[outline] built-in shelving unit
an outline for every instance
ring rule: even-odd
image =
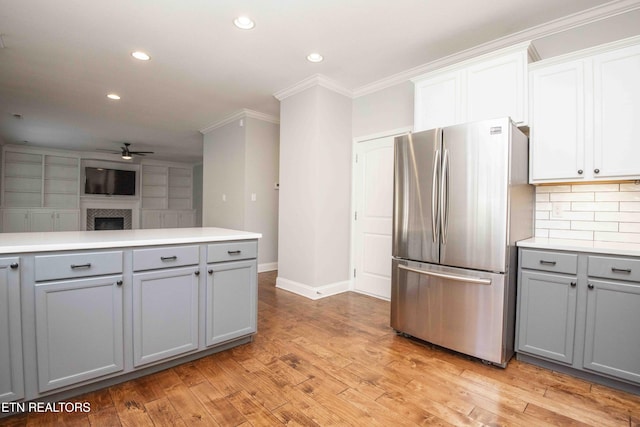
[[[36,154],[6,151],[4,158],[4,198],[3,202],[5,207],[38,207],[42,206],[43,173],[43,155]]]
[[[79,158],[48,155],[44,157],[44,172],[43,207],[68,208],[77,208],[79,201]]]
[[[168,167],[169,182],[168,191],[168,209],[192,209],[192,170],[187,168]]]
[[[142,208],[147,209],[163,209],[167,208],[168,188],[168,168],[164,166],[148,165],[143,165],[142,170]]]

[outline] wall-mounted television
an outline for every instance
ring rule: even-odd
[[[136,172],[131,170],[123,170],[89,167],[85,167],[85,194],[116,195],[126,195],[130,196],[135,195],[136,183]]]

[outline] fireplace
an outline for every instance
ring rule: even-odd
[[[86,211],[86,229],[90,231],[93,230],[109,230],[132,229],[132,209],[94,209],[88,208]]]
[[[95,217],[94,220],[94,230],[124,230],[124,217]]]

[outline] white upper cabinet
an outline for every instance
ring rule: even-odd
[[[598,55],[593,58],[594,134],[594,177],[624,179],[628,178],[639,179],[640,172],[640,38],[637,45]]]
[[[467,122],[509,116],[517,124],[527,124],[528,91],[526,75],[528,62],[538,58],[531,45],[527,42],[459,63],[414,79],[415,89],[414,130],[417,131]]]
[[[632,38],[540,62],[530,66],[531,113],[530,118],[530,182],[534,184],[562,182],[591,182],[617,180],[640,179],[640,144],[636,141],[640,129],[640,65],[640,37]]]

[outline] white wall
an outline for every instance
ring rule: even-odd
[[[349,278],[350,218],[351,146],[351,99],[319,86],[315,86],[281,100],[280,169],[279,268],[277,286],[314,298],[347,290]]]
[[[245,169],[245,128],[240,126],[240,120],[236,120],[204,135],[203,152],[203,226],[209,226],[243,230],[244,224]],[[225,195],[226,201],[222,200]]]
[[[193,181],[192,204],[194,211],[195,209],[196,217],[195,225],[198,227],[202,226],[202,207],[203,199],[202,201],[203,189],[203,164],[198,164],[193,167]]]
[[[278,191],[272,187],[278,180],[279,125],[245,116],[204,134],[203,150],[203,171],[202,200],[203,210],[202,225],[243,230],[262,233],[263,237],[259,241],[258,263],[261,272],[277,268],[278,254]],[[251,200],[251,194],[256,194],[256,201]]]
[[[390,130],[413,126],[414,118],[414,85],[410,80],[406,82],[366,95],[353,99],[352,117],[353,123],[353,137],[366,136],[371,135]]]

